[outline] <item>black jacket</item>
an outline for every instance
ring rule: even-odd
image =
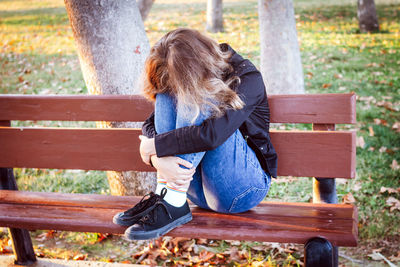
[[[237,110],[227,110],[222,117],[206,119],[200,126],[190,126],[177,129],[161,134],[156,134],[154,123],[154,112],[144,123],[142,129],[143,134],[150,138],[155,137],[155,142],[156,152],[158,157],[168,156],[191,153],[210,150],[214,149],[224,143],[238,128],[249,145],[255,152],[260,163],[264,171],[275,177],[277,176],[277,155],[271,143],[269,133],[269,124],[270,114],[266,91],[261,74],[251,62],[238,54],[228,44],[221,44],[220,46],[223,51],[229,50],[233,52],[230,63],[235,71],[231,74],[240,77],[240,84],[236,84],[232,89],[236,92],[245,104],[244,108]]]

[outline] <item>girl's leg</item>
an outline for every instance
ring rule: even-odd
[[[206,152],[201,164],[201,174],[203,190],[207,204],[211,209],[219,212],[230,213],[242,212],[250,209],[258,204],[264,199],[270,187],[271,177],[265,173],[261,167],[253,150],[247,144],[247,143],[238,129],[224,144],[213,150]],[[193,197],[189,194],[189,200]]]
[[[176,121],[176,110],[174,101],[169,95],[165,94],[159,94],[156,96],[155,109],[155,128],[157,133],[163,133],[175,129]],[[162,188],[166,187],[167,181],[158,175],[160,174],[157,172],[157,185],[155,193],[160,195]]]
[[[179,128],[191,125],[193,125],[187,113],[183,113],[188,110],[177,110],[176,100],[168,94],[157,94],[155,106],[155,127],[157,133],[162,133]],[[204,208],[208,208],[206,204],[203,192],[200,174],[201,170],[198,166],[205,152],[179,155],[178,156],[192,163],[196,168],[196,172],[191,183],[191,188],[192,192],[196,192],[196,204]],[[162,177],[157,177],[157,186],[156,193],[160,194],[161,189],[166,186],[173,191],[172,194],[167,194],[166,199],[169,203],[178,201],[178,206],[186,200],[186,192],[188,188],[177,187],[176,185],[168,184],[167,186],[166,180],[162,179]],[[199,124],[206,118],[205,115],[200,115],[194,123],[195,124]]]
[[[231,213],[245,211],[255,206],[264,199],[269,189],[270,183],[270,176],[264,173],[257,159],[255,154],[244,139],[238,129],[226,142],[219,147],[211,151],[179,155],[178,156],[192,163],[197,169],[187,193],[190,200],[202,208],[206,208],[221,212],[227,212]],[[156,131],[160,133],[194,124],[198,125],[209,116],[201,113],[193,124],[187,110],[183,109],[177,110],[175,100],[170,96],[166,94],[158,94],[156,101],[156,113],[155,117]],[[164,119],[172,117],[176,120],[170,119]]]

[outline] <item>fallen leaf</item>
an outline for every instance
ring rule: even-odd
[[[390,194],[395,193],[396,193],[400,192],[400,187],[396,189],[392,188],[384,187],[382,186],[380,190],[380,193],[384,193],[386,192]]]
[[[40,251],[37,251],[35,254],[36,256],[41,258],[44,257],[44,253]]]
[[[398,250],[397,255],[393,255],[388,258],[392,261],[400,261],[400,250],[399,252]]]
[[[374,122],[375,124],[380,125],[385,125],[386,126],[387,125],[387,121],[382,119],[376,118],[375,117]]]
[[[376,252],[372,253],[367,255],[373,260],[378,261],[383,260],[383,259],[380,253]]]
[[[324,89],[327,88],[331,87],[332,84],[326,83],[325,82],[322,86]]]
[[[400,132],[400,122],[396,122],[392,125],[392,129],[396,131],[396,132]]]
[[[35,238],[37,241],[41,241],[42,242],[46,240],[54,237],[55,232],[54,230],[50,230],[48,231],[47,231],[39,235]]]
[[[374,136],[374,131],[372,127],[373,126],[370,126],[368,127],[369,131],[369,136]]]
[[[393,109],[393,104],[392,102],[384,101],[380,101],[375,104],[379,107],[383,107],[388,110],[390,111],[394,111],[393,112],[397,111],[394,107]]]
[[[86,255],[82,254],[79,254],[75,256],[74,255],[73,260],[77,261],[80,260],[85,260],[86,259]]]
[[[382,146],[379,150],[380,153],[382,153],[387,151],[387,148],[383,146],[383,148]]]
[[[390,205],[390,211],[393,212],[395,210],[399,210],[400,212],[400,201],[397,199],[393,197],[389,197],[386,201],[386,203],[389,207]]]
[[[0,254],[8,254],[13,253],[12,247],[8,246],[0,246]]]
[[[238,246],[242,243],[238,240],[225,240],[225,242],[229,243],[229,244],[234,246]]]
[[[343,199],[343,203],[348,204],[352,204],[356,202],[355,198],[354,197],[350,191],[349,193],[344,196]]]
[[[394,170],[398,170],[400,167],[398,163],[395,159],[393,159],[392,164],[389,166]]]
[[[361,186],[362,187],[360,183],[358,183],[354,185],[353,188],[354,191],[359,191],[360,188],[361,190]]]
[[[365,144],[364,138],[362,136],[358,136],[360,137],[357,137],[356,142],[356,146],[359,147],[364,148]]]

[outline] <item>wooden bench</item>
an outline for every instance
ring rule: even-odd
[[[0,226],[9,227],[13,242],[16,262],[24,264],[34,263],[35,258],[28,230],[44,229],[121,234],[126,228],[111,223],[113,215],[132,206],[139,201],[141,197],[99,195],[93,194],[70,194],[17,191],[12,168],[44,168],[123,171],[127,170],[150,171],[155,170],[141,162],[139,151],[139,129],[59,128],[11,127],[10,121],[41,120],[74,121],[143,121],[154,107],[140,96],[91,96],[87,95],[57,96],[0,95],[0,213]],[[241,214],[219,214],[192,206],[193,218],[191,222],[172,231],[167,235],[195,238],[224,239],[300,243],[306,245],[305,258],[306,266],[337,266],[337,246],[357,246],[357,210],[353,205],[337,204],[335,181],[334,177],[355,178],[356,135],[354,131],[335,131],[335,124],[351,124],[356,122],[354,94],[325,94],[320,95],[278,95],[269,97],[272,123],[312,123],[313,131],[271,131],[271,138],[279,157],[278,176],[314,177],[313,203],[263,202],[248,212]]]

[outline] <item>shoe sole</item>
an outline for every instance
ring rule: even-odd
[[[132,225],[137,223],[140,219],[141,218],[146,214],[151,207],[148,207],[148,208],[132,217],[130,220],[121,220],[119,216],[121,214],[123,214],[123,212],[117,213],[113,218],[113,223],[122,226],[126,226],[128,227]]]
[[[154,239],[164,235],[175,228],[186,223],[187,223],[192,220],[192,214],[190,213],[186,215],[181,217],[174,221],[169,224],[166,225],[161,228],[155,230],[149,231],[136,232],[130,233],[129,231],[129,227],[125,232],[125,237],[130,240],[145,240]]]
[[[117,213],[113,218],[113,223],[121,226],[130,226],[136,223],[140,218],[138,219],[126,221],[127,220],[121,220],[119,217],[119,215],[122,213]]]

